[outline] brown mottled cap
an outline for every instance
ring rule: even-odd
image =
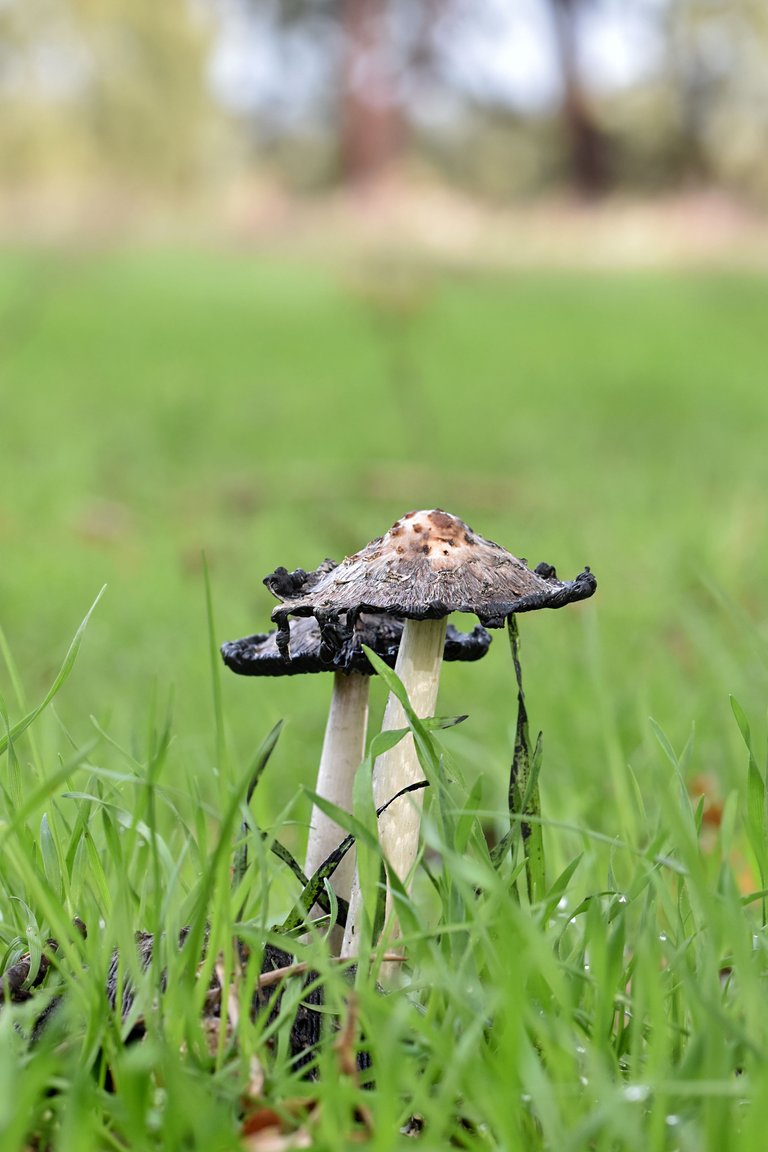
[[[287,573],[282,568],[265,579],[265,584],[284,601],[271,616],[279,624],[278,646],[286,646],[289,616],[317,618],[324,638],[338,628],[340,617],[352,625],[360,612],[379,612],[411,619],[439,618],[455,611],[474,613],[486,627],[502,627],[509,614],[545,608],[556,608],[593,595],[597,582],[588,567],[571,582],[558,581],[554,567],[542,563],[535,570],[497,544],[476,534],[462,521],[440,509],[409,512],[386,533],[337,566],[312,573]]]
[[[377,653],[388,665],[394,667],[403,630],[403,621],[384,615],[363,614],[357,620],[351,632],[341,634],[337,646],[324,644],[317,619],[310,617],[296,620],[291,628],[288,655],[284,658],[277,644],[278,631],[252,636],[223,644],[221,650],[223,660],[230,669],[241,675],[276,676],[337,671],[373,674],[373,669],[363,649],[363,644]],[[486,654],[491,641],[490,635],[480,625],[471,633],[463,633],[449,625],[444,648],[444,659],[448,661],[476,661]]]

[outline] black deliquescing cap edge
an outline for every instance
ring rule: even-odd
[[[225,665],[240,676],[286,676],[339,671],[347,673],[356,672],[371,676],[373,670],[362,647],[363,643],[374,651],[390,666],[395,667],[402,631],[402,622],[393,618],[385,628],[379,619],[376,627],[361,627],[350,633],[337,628],[333,644],[318,634],[311,645],[304,646],[287,658],[280,654],[277,632],[262,633],[222,644],[220,651]],[[473,662],[485,656],[492,638],[482,626],[476,626],[471,633],[464,633],[450,625],[447,630],[443,658],[450,662]],[[316,625],[312,618],[304,618],[308,624]],[[300,627],[305,621],[296,621],[293,628]]]

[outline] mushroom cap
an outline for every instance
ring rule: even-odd
[[[263,581],[284,602],[271,614],[284,638],[289,616],[316,616],[325,637],[342,615],[351,624],[360,612],[380,612],[416,620],[442,617],[454,611],[474,613],[486,627],[502,627],[510,614],[545,608],[556,608],[593,595],[598,582],[587,567],[571,582],[558,581],[554,567],[541,563],[535,570],[497,544],[477,534],[458,518],[439,509],[409,512],[387,532],[337,566],[307,574],[279,569]]]
[[[366,645],[393,667],[395,663],[403,630],[403,621],[381,614],[363,614],[357,620],[353,630],[342,638],[338,648],[324,646],[318,622],[312,617],[298,619],[291,628],[288,654],[285,658],[278,648],[278,631],[250,636],[223,644],[220,651],[225,663],[232,671],[242,675],[263,676],[277,676],[339,671],[371,675],[374,671],[362,647]],[[491,641],[490,635],[480,625],[469,634],[448,626],[443,659],[450,661],[476,661],[486,654]]]

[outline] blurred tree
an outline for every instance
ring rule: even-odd
[[[112,171],[127,182],[151,180],[179,187],[200,174],[213,116],[213,105],[207,78],[209,30],[185,0],[69,0],[74,24],[91,61],[82,91],[82,108],[99,155]]]
[[[605,133],[597,121],[590,103],[580,63],[579,48],[579,11],[585,7],[585,0],[548,0],[552,13],[556,53],[562,90],[562,120],[566,141],[566,170],[568,183],[575,192],[587,197],[599,196],[608,189],[610,179],[608,150],[609,144]]]
[[[331,98],[332,115],[336,124],[340,174],[343,182],[355,186],[371,186],[391,171],[401,154],[405,136],[405,127],[400,88],[402,61],[399,57],[397,27],[402,4],[389,0],[278,0],[278,26],[294,28],[302,25],[310,38],[320,23],[334,32],[330,42],[337,66],[330,68],[336,89]]]
[[[0,159],[3,183],[40,181],[63,172],[113,180],[122,190],[145,186],[195,190],[235,156],[239,162],[258,122],[261,163],[270,147],[282,173],[292,168],[301,187],[315,187],[331,174],[352,186],[370,186],[397,167],[408,149],[466,188],[502,199],[559,185],[592,197],[616,185],[642,190],[679,186],[682,182],[717,183],[768,199],[768,8],[764,0],[636,0],[630,22],[622,0],[415,0],[0,0]],[[252,103],[242,102],[241,148],[230,148],[229,116],[213,94],[211,63],[217,31],[233,18],[245,35],[240,59],[254,46],[262,88],[241,70]],[[606,79],[606,42],[594,50],[612,20],[612,36],[623,35],[644,59],[627,80]]]
[[[207,73],[211,29],[185,0],[23,0],[5,0],[0,9],[0,111],[5,103],[4,127],[0,127],[0,145],[5,155],[5,176],[15,169],[23,173],[47,164],[65,171],[70,160],[75,168],[89,167],[92,173],[116,179],[122,187],[152,184],[183,188],[203,171],[215,117],[220,116],[210,91]]]
[[[497,27],[504,24],[503,12],[475,0],[277,0],[278,27],[302,30],[310,40],[322,22],[336,31],[336,67],[329,70],[329,82],[336,85],[335,116],[342,179],[349,184],[370,184],[392,169],[402,154],[411,122],[420,110],[407,104],[414,90],[449,88],[455,81],[456,48],[448,49],[454,60],[446,69],[446,50],[451,37],[460,39],[467,27],[485,36],[489,51],[498,51]],[[605,191],[609,182],[609,140],[597,121],[579,61],[579,16],[591,0],[542,0],[549,13],[553,36],[553,68],[559,75],[562,98],[561,116],[565,140],[565,171],[568,184],[581,195],[593,196]],[[453,98],[476,105],[477,97],[453,88]],[[515,42],[509,41],[510,66],[514,65]],[[491,115],[498,98],[488,91]]]
[[[346,182],[358,186],[372,185],[391,170],[399,155],[403,139],[404,122],[398,97],[397,66],[394,58],[391,30],[392,12],[389,0],[340,0],[339,13],[342,41],[342,61],[339,106],[341,171]]]
[[[743,189],[764,199],[768,198],[768,9],[763,0],[733,0],[731,4],[714,3],[710,0],[672,0],[662,10],[665,52],[662,74],[673,96],[678,122],[680,168],[685,175],[702,183],[718,182]]]

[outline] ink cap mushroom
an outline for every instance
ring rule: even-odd
[[[572,582],[559,581],[552,565],[542,564],[534,571],[504,548],[474,532],[464,521],[440,509],[409,512],[392,526],[388,532],[322,575],[310,572],[302,582],[297,580],[271,618],[278,624],[277,644],[285,647],[290,639],[290,617],[316,616],[324,645],[332,651],[362,612],[381,612],[406,619],[395,668],[417,715],[425,717],[434,713],[448,616],[451,612],[474,613],[485,627],[502,628],[510,614],[559,607],[592,596],[598,585],[587,567]],[[380,818],[379,835],[382,852],[401,881],[408,882],[418,851],[422,795],[399,797]],[[373,778],[374,801],[378,809],[400,790],[423,778],[410,734],[375,762]],[[359,888],[354,884],[341,955],[354,955],[361,908]],[[408,727],[400,702],[390,694],[383,719],[383,731]],[[391,911],[391,894],[387,895],[387,918]]]
[[[319,625],[314,617],[306,617],[293,622],[287,654],[278,648],[276,631],[258,634],[222,644],[221,653],[225,664],[235,673],[248,676],[292,676],[333,672],[333,689],[316,784],[316,793],[341,808],[351,812],[354,775],[365,753],[370,678],[375,672],[362,646],[370,648],[389,665],[394,667],[404,627],[402,620],[381,614],[360,614],[351,630],[332,648],[322,643]],[[304,868],[306,875],[311,876],[344,839],[345,831],[317,805],[313,805]],[[492,638],[481,626],[466,634],[449,626],[442,656],[449,661],[473,661],[484,657]],[[355,866],[355,852],[348,852],[333,876],[335,894],[347,902],[350,897]],[[302,583],[307,574],[300,570],[291,574],[280,568],[264,580],[268,587],[280,589]],[[338,953],[343,935],[335,925],[330,934],[330,945]],[[332,561],[324,561],[323,571],[331,571]]]

